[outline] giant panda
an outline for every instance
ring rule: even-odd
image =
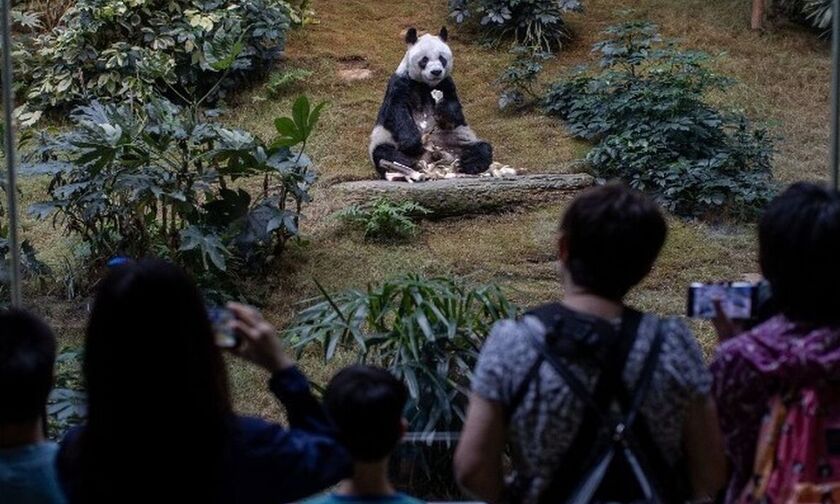
[[[428,34],[418,37],[416,28],[409,28],[405,38],[408,48],[402,61],[390,79],[369,144],[369,155],[380,177],[384,178],[386,170],[380,164],[381,159],[394,162],[413,168],[426,152],[427,146],[431,144],[456,156],[462,173],[477,174],[486,171],[492,163],[492,147],[488,142],[480,140],[466,122],[451,74],[453,66],[453,54],[447,43],[447,31],[444,26],[437,36]]]

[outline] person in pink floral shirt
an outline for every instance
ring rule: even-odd
[[[760,261],[763,274],[773,289],[773,303],[779,313],[744,334],[726,340],[726,332],[719,323],[718,332],[725,341],[721,344],[711,365],[714,381],[712,391],[716,399],[728,457],[731,465],[731,475],[726,502],[736,501],[752,475],[755,450],[762,419],[772,396],[823,380],[840,380],[840,193],[810,183],[799,183],[790,187],[770,204],[762,217],[759,228]]]

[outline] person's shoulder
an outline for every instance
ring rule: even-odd
[[[741,334],[721,343],[718,347],[712,360],[711,368],[716,369],[730,368],[741,363],[749,365],[765,357],[773,354],[772,349],[785,345],[786,335],[790,332],[793,325],[783,315],[778,315]]]
[[[335,504],[341,502],[331,493],[327,493],[313,497],[312,497],[301,502],[301,504]]]
[[[681,393],[690,393],[694,395],[704,395],[709,392],[712,380],[700,343],[686,323],[678,317],[661,317],[646,313],[645,317],[649,324],[651,341],[656,333],[662,334],[663,342],[660,358],[661,363],[660,367],[670,376],[670,383],[676,384]]]
[[[679,353],[684,353],[702,360],[702,350],[698,340],[690,328],[681,317],[671,316],[660,317],[653,314],[645,314],[645,317],[653,321],[655,325],[655,330],[662,333],[665,342],[667,346]]]
[[[425,501],[416,498],[405,494],[399,494],[397,502],[404,504],[425,504]]]

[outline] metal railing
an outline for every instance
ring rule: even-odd
[[[0,79],[2,83],[2,99],[4,112],[6,173],[7,178],[6,191],[7,198],[8,224],[9,266],[9,287],[12,307],[22,305],[21,280],[20,251],[18,236],[18,213],[17,198],[15,134],[13,88],[12,46],[10,0],[2,0],[2,13],[0,13],[0,29],[2,29],[2,69],[0,69]]]

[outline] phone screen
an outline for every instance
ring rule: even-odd
[[[208,309],[208,316],[212,326],[216,345],[222,348],[235,348],[239,342],[229,324],[233,317],[230,311],[224,308],[214,307]]]
[[[720,300],[723,310],[730,319],[752,319],[757,302],[756,295],[756,285],[748,282],[732,282],[711,284],[693,283],[689,288],[687,316],[694,318],[709,319],[714,318],[716,313],[714,304],[716,300]]]

